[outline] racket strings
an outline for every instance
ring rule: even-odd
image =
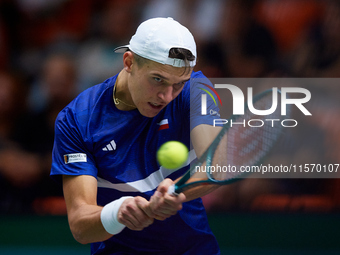
[[[209,174],[212,179],[219,181],[225,181],[236,178],[242,175],[241,167],[250,167],[259,163],[271,149],[281,132],[282,127],[278,120],[280,120],[281,115],[279,110],[274,111],[272,114],[263,116],[255,115],[247,109],[245,115],[241,115],[228,123],[230,126],[228,131],[224,134],[216,148],[215,152],[211,161],[210,172]],[[256,110],[266,110],[272,107],[272,93],[267,93],[267,94],[252,104]]]

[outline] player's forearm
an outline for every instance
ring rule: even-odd
[[[187,190],[183,192],[185,194],[186,198],[186,202],[189,201],[193,200],[197,198],[202,197],[217,189],[220,186],[212,184],[210,185],[198,186],[198,187]]]
[[[104,228],[101,221],[101,213],[102,207],[93,205],[81,205],[76,209],[68,214],[69,223],[71,231],[75,239],[80,243],[84,244],[102,241],[106,240],[112,236],[112,235],[107,232]]]
[[[195,199],[206,195],[215,190],[220,186],[218,185],[212,184],[209,184],[205,185],[200,185],[196,187],[191,188],[182,192],[186,197],[185,202],[190,201]],[[202,180],[206,180],[207,178],[205,173],[197,172],[189,179],[193,182],[201,181]],[[174,181],[176,184],[181,178],[181,177]]]

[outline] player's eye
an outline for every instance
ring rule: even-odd
[[[162,79],[158,77],[154,77],[153,79],[158,83],[161,83],[163,80]]]
[[[175,90],[179,90],[180,89],[184,86],[185,82],[179,82],[181,83],[177,83],[173,85],[173,86]]]

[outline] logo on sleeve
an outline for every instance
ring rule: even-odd
[[[74,153],[72,154],[68,154],[64,155],[64,160],[65,164],[79,162],[87,162],[87,155],[83,153]]]

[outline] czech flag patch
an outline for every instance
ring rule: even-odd
[[[163,119],[162,121],[158,123],[159,127],[158,131],[159,130],[160,131],[161,130],[168,129],[169,128],[169,124],[168,119]]]

